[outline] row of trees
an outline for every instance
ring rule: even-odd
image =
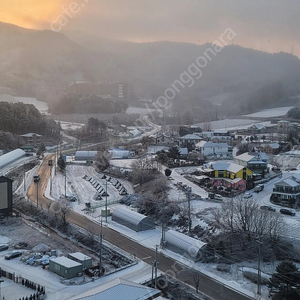
[[[42,116],[35,106],[30,104],[18,103],[14,103],[0,102],[0,126],[1,130],[5,132],[9,132],[13,134],[22,134],[30,132],[34,132],[40,134],[55,137],[59,136],[60,132],[60,127],[53,120],[49,120]]]
[[[61,100],[49,107],[52,114],[77,114],[114,113],[121,113],[127,111],[128,105],[123,101],[112,99],[105,99],[99,96],[95,95],[70,95],[72,94],[64,96]]]

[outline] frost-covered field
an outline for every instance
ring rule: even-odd
[[[244,116],[255,117],[275,117],[287,115],[285,114],[294,106],[290,106],[288,107],[280,107],[268,109],[265,109],[258,112],[246,115]]]

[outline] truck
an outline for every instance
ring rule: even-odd
[[[53,160],[49,159],[48,162],[48,166],[52,166],[53,164]]]
[[[257,185],[254,189],[254,192],[258,193],[262,191],[263,191],[264,187],[264,185],[262,184]]]

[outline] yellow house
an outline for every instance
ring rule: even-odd
[[[216,162],[212,162],[212,163],[207,164],[205,169],[202,169],[203,172],[208,174],[210,177],[215,178],[227,178],[231,179],[240,178],[246,180],[251,180],[253,177],[253,171],[244,166],[239,165],[234,163],[227,162],[221,163]]]

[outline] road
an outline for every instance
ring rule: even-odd
[[[200,281],[199,291],[216,300],[248,300],[252,298],[233,289],[194,269],[190,269],[173,259],[168,257],[161,253],[158,253],[159,269],[164,272],[175,277],[179,280],[191,286],[194,286],[193,278],[198,277]],[[104,226],[103,229],[104,239],[112,244],[133,255],[148,264],[150,264],[154,261],[155,251],[145,247],[133,241],[116,231]],[[49,155],[42,164],[38,172],[40,179],[38,190],[35,183],[32,183],[28,190],[27,196],[32,202],[37,203],[37,197],[38,199],[38,205],[44,207],[42,208],[47,209],[52,205],[53,201],[45,197],[44,194],[50,174],[50,168],[48,165],[48,159],[54,159],[54,155]],[[100,234],[100,228],[99,224],[71,210],[67,217],[67,221],[96,234]]]

